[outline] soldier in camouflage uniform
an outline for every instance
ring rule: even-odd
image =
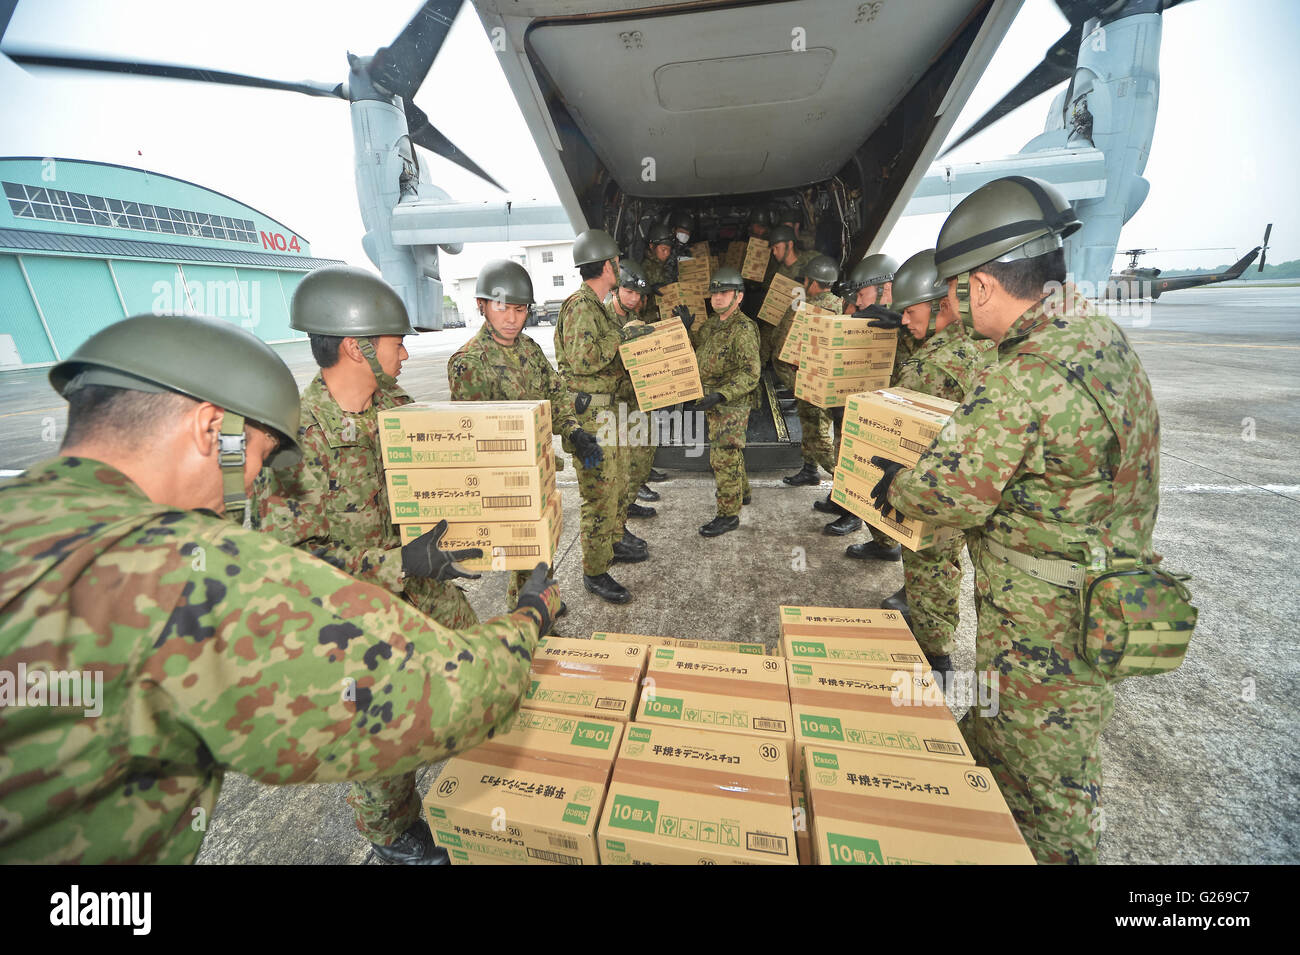
[[[741,507],[750,497],[744,459],[746,431],[751,411],[755,407],[760,370],[758,334],[754,322],[740,311],[744,282],[735,268],[721,267],[713,275],[709,290],[713,310],[696,337],[697,358],[704,397],[696,402],[696,409],[705,411],[710,443],[710,464],[715,476],[717,513],[714,519],[699,529],[702,536],[714,537],[738,528]]]
[[[634,262],[621,262],[619,272],[619,284],[611,293],[605,304],[611,319],[627,334],[635,334],[637,330],[647,327],[640,311],[645,298],[649,293],[649,283],[640,268]],[[650,438],[653,432],[647,419],[645,430],[647,442],[627,447],[628,474],[623,501],[623,511],[628,518],[651,518],[657,515],[655,508],[639,504],[641,500],[652,502],[660,500],[660,495],[645,486],[652,468],[657,446]],[[637,410],[637,402],[630,376],[624,379],[617,397],[620,401],[627,404],[628,431],[641,430],[635,427],[633,416],[650,416]]]
[[[801,470],[782,479],[785,484],[792,486],[820,484],[818,466],[832,474],[836,464],[830,430],[830,419],[826,411],[802,399],[797,399],[797,407],[802,430],[801,448],[804,462]],[[842,314],[842,300],[830,289],[839,279],[838,265],[828,256],[820,255],[808,261],[803,270],[804,301],[836,314]],[[793,303],[783,317],[773,340],[773,355],[777,377],[786,388],[794,388],[797,366],[780,361],[778,357],[791,331],[795,316]]]
[[[596,434],[604,451],[603,463],[593,468],[576,461],[582,503],[581,526],[585,589],[610,602],[627,603],[632,595],[607,572],[615,560],[631,563],[647,560],[648,552],[645,542],[626,531],[623,505],[627,474],[627,450],[619,445],[616,399],[628,375],[618,350],[624,336],[603,305],[603,299],[618,283],[619,249],[611,236],[601,230],[585,230],[575,240],[573,254],[584,283],[565,301],[557,321],[554,341],[558,367],[571,391],[590,394],[589,408],[579,414],[579,424],[585,431]],[[565,449],[573,454],[572,444],[566,440]]]
[[[553,433],[567,437],[592,468],[599,465],[603,454],[594,436],[578,428],[576,404],[586,407],[587,395],[574,396],[547,359],[539,345],[523,332],[534,295],[530,276],[520,264],[507,260],[494,260],[485,264],[476,280],[476,304],[485,321],[478,333],[448,360],[447,371],[452,401],[502,401],[545,400],[550,402]],[[529,573],[515,570],[508,585],[508,607],[515,607],[519,590]]]
[[[992,342],[972,340],[965,332],[955,291],[936,273],[933,248],[913,255],[899,268],[895,277],[893,306],[901,312],[905,329],[920,345],[898,368],[893,385],[960,403],[990,358]],[[960,555],[966,541],[960,537],[924,550],[903,552],[904,588],[882,602],[881,607],[902,612],[935,673],[951,673],[959,615],[961,571]]]
[[[7,706],[0,710],[0,766],[4,766],[4,802],[0,817],[0,861],[52,863],[190,863],[197,853],[228,769],[267,784],[325,783],[403,773],[476,745],[513,713],[528,683],[531,654],[559,599],[542,566],[516,613],[457,631],[438,625],[384,587],[363,583],[309,554],[219,517],[226,506],[240,506],[263,462],[290,464],[298,454],[299,396],[288,367],[263,341],[224,320],[146,315],[123,320],[96,333],[50,373],[51,384],[69,400],[68,428],[61,454],[0,489],[0,672],[77,676],[103,686],[95,706]]]
[[[771,262],[764,284],[763,296],[774,275],[778,274],[797,281],[802,279],[804,266],[818,254],[810,251],[800,252],[796,246],[794,231],[787,226],[777,226],[772,229],[769,237]],[[775,360],[780,351],[780,346],[774,347],[779,327],[759,320],[758,325],[760,337],[760,358],[764,368],[771,362],[775,367]],[[754,303],[753,318],[762,302],[761,297]]]
[[[412,402],[396,381],[407,354],[401,338],[413,332],[402,300],[384,280],[364,270],[346,265],[313,270],[296,288],[291,305],[291,327],[307,332],[320,370],[302,394],[297,440],[305,455],[293,467],[263,470],[255,484],[250,507],[251,526],[327,561],[354,576],[400,595],[435,621],[452,629],[471,627],[479,622],[462,590],[448,581],[412,576],[409,557],[419,549],[404,550],[390,512],[378,440],[378,413]],[[425,838],[415,771],[396,776],[354,783],[348,797],[360,833],[374,846],[376,855],[386,862],[445,864],[447,854]],[[448,569],[450,576],[477,577],[454,570]]]
[[[651,228],[649,232],[646,254],[641,263],[641,269],[650,286],[641,313],[642,320],[648,323],[654,323],[662,319],[659,310],[659,292],[662,287],[676,281],[676,259],[673,253],[673,233],[667,226],[659,225]]]
[[[1079,226],[1068,203],[1052,185],[1027,177],[1007,177],[979,188],[956,207],[941,229],[935,261],[940,276],[968,281],[973,332],[997,341],[997,351],[933,446],[911,470],[879,459],[887,472],[872,493],[878,502],[910,516],[977,531],[969,536],[976,573],[977,667],[996,678],[999,695],[996,715],[971,709],[961,724],[976,760],[991,768],[1031,849],[1039,862],[1095,862],[1101,789],[1100,736],[1113,711],[1113,687],[1081,653],[1084,575],[1100,573],[1122,556],[1157,561],[1151,547],[1159,491],[1159,421],[1148,377],[1123,332],[1066,284],[1061,240]]]

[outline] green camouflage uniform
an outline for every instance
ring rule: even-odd
[[[653,432],[648,419],[643,433],[647,436],[647,442],[629,446],[625,450],[627,461],[627,477],[621,507],[625,515],[632,504],[636,503],[639,489],[649,478],[657,448],[650,438]],[[645,325],[644,310],[620,314],[618,310],[621,306],[615,302],[616,290],[605,303],[610,319],[622,329],[630,325]],[[635,393],[629,374],[621,383],[617,398],[627,404],[628,430],[632,431],[635,427],[633,416],[649,418],[649,414],[638,411]]]
[[[396,384],[377,392],[367,410],[351,414],[340,409],[319,372],[302,394],[298,438],[304,457],[290,469],[260,471],[248,504],[252,529],[268,532],[286,544],[307,551],[362,580],[401,595],[432,619],[450,629],[463,629],[479,622],[462,590],[452,583],[423,579],[402,579],[401,541],[391,517],[379,450],[378,413],[411,403],[411,398]],[[420,817],[420,804],[415,771],[397,776],[354,783],[347,798],[355,813],[357,828],[368,841],[388,846]]]
[[[805,251],[797,254],[795,263],[789,266],[772,259],[766,276],[764,286],[755,306],[755,317],[773,277],[777,274],[793,279],[797,279],[806,263],[818,254],[814,251]],[[779,326],[769,324],[755,318],[760,333],[760,357],[763,367],[771,362],[775,370],[776,364],[776,357],[780,354],[781,346],[784,342],[784,335],[788,333],[788,325],[782,334],[781,343],[777,343]],[[793,387],[793,378],[790,383],[784,387]]]
[[[801,446],[803,461],[814,463],[833,475],[836,462],[831,434],[831,420],[826,410],[798,398],[796,405],[802,429]],[[842,314],[842,299],[829,290],[807,299],[808,303],[838,314]],[[791,330],[795,314],[793,307],[786,312],[776,332],[773,356],[779,355]],[[797,366],[776,360],[775,366],[778,379],[786,388],[793,388],[797,371]]]
[[[491,329],[486,320],[478,333],[449,358],[447,369],[451,400],[456,401],[506,401],[545,400],[550,401],[553,433],[565,436],[577,427],[574,398],[537,343],[521,332],[513,346],[502,345],[492,337]],[[508,586],[508,608],[516,607],[519,591],[531,571],[513,571]]]
[[[558,367],[572,393],[585,392],[593,397],[590,405],[578,419],[580,427],[601,439],[604,461],[596,468],[586,468],[575,455],[574,464],[582,497],[581,530],[584,575],[597,576],[607,571],[613,559],[613,544],[622,538],[626,514],[623,505],[627,476],[627,457],[617,438],[617,396],[629,376],[620,358],[621,331],[591,287],[586,282],[563,303],[557,322],[554,340]],[[565,451],[575,453],[570,441],[565,438]],[[608,424],[604,431],[599,427],[601,420]]]
[[[641,268],[649,284],[653,286],[673,283],[676,279],[676,262],[671,254],[668,260],[661,263],[648,251],[641,263]],[[645,303],[640,312],[640,319],[648,323],[658,322],[666,316],[660,314],[658,302],[659,297],[651,292],[646,294]]]
[[[56,671],[103,675],[102,714],[92,718],[76,707],[6,706],[0,709],[0,863],[190,863],[197,853],[228,769],[266,784],[323,783],[404,773],[476,745],[514,712],[526,687],[541,617],[530,608],[457,632],[437,624],[384,588],[362,583],[321,560],[207,512],[153,504],[130,479],[105,463],[65,456],[38,465],[0,491],[0,673]]]
[[[959,600],[961,576],[960,554],[965,542],[961,537],[922,551],[902,550],[905,589],[915,637],[927,656],[951,655],[955,649],[955,637],[959,619]],[[975,379],[992,357],[992,342],[985,340],[976,341],[967,336],[959,319],[922,342],[908,335],[919,347],[899,365],[894,377],[895,386],[961,403]]]
[[[719,392],[723,400],[705,413],[710,445],[710,465],[715,475],[717,515],[727,517],[738,515],[749,487],[744,458],[746,433],[751,410],[757,406],[757,388],[760,372],[758,331],[753,321],[738,310],[724,322],[711,312],[696,337],[696,352],[704,395]]]
[[[1159,488],[1159,421],[1148,377],[1122,331],[1067,285],[1016,319],[959,410],[915,468],[898,473],[888,499],[905,514],[978,531],[970,537],[976,573],[977,669],[997,672],[1000,708],[994,717],[969,711],[962,725],[976,760],[992,769],[1027,841],[1039,862],[1095,862],[1101,782],[1099,739],[1113,709],[1113,688],[1077,653],[1082,630],[1080,593],[1042,581],[988,553],[988,540],[1036,557],[1088,561],[1090,548],[1150,559]]]

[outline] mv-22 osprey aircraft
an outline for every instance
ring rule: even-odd
[[[1105,285],[1121,227],[1146,197],[1145,164],[1155,117],[1161,14],[1182,0],[1054,0],[1070,27],[1017,86],[966,134],[971,135],[1041,92],[1067,81],[1044,133],[1007,161],[928,169],[1021,6],[1022,0],[549,0],[472,0],[559,196],[560,205],[516,198],[459,204],[429,180],[415,147],[420,146],[500,185],[435,127],[414,100],[461,7],[461,0],[428,0],[390,44],[367,56],[348,55],[348,73],[341,82],[288,82],[192,67],[5,49],[19,64],[136,74],[291,91],[350,102],[365,252],[406,301],[416,327],[440,329],[442,295],[437,249],[453,253],[465,242],[567,238],[588,227],[603,227],[635,258],[640,258],[649,227],[685,210],[697,220],[694,241],[739,238],[754,206],[794,212],[817,247],[848,267],[880,245],[926,179],[947,204],[1008,170],[1039,176],[1060,185],[1086,225],[1067,241],[1067,263],[1078,278]],[[763,409],[750,421],[753,455],[761,458],[763,444],[786,448],[798,421],[780,412],[769,380]]]

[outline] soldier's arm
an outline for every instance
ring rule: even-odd
[[[734,366],[728,380],[719,390],[723,397],[724,403],[733,404],[749,395],[758,385],[760,373],[759,348],[756,329],[749,327],[739,334],[734,345]],[[732,320],[746,320],[737,315]]]
[[[1038,419],[1022,391],[1002,367],[993,369],[978,382],[916,466],[898,472],[890,488],[887,502],[908,516],[924,519],[940,525],[968,528],[981,526],[997,508],[1009,483],[1024,464],[1033,469],[1041,458]]]
[[[551,406],[553,433],[563,436],[569,435],[578,425],[575,403],[576,396],[570,391],[565,381],[540,351],[539,347],[540,360],[539,367],[545,369],[545,392]]]
[[[541,621],[538,611],[529,607],[461,631],[444,628],[398,598],[263,535],[214,523],[214,527],[190,540],[207,551],[208,572],[195,574],[182,546],[186,591],[158,640],[143,655],[140,677],[151,697],[145,704],[150,720],[171,719],[200,738],[217,762],[267,784],[329,782],[406,772],[474,746],[515,709],[526,688]]]
[[[618,360],[621,341],[619,335],[612,333],[613,324],[606,321],[603,307],[588,301],[578,301],[574,306],[557,334],[561,336],[564,354],[575,374],[588,375],[597,373],[611,363]]]
[[[453,356],[448,363],[448,378],[451,401],[482,401],[497,400],[497,380],[478,356],[463,354]]]
[[[325,496],[345,489],[331,489],[325,468],[316,463],[329,454],[328,445],[318,428],[310,427],[300,431],[299,439],[304,451],[301,461],[289,468],[279,470],[263,469],[255,483],[250,507],[252,528],[268,533],[289,546],[304,549],[351,575],[398,593],[403,592],[401,548],[365,547],[352,546],[331,535],[326,519]]]

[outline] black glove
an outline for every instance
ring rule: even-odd
[[[538,611],[542,621],[538,637],[544,637],[549,633],[553,622],[553,615],[550,609],[552,604],[558,608],[560,601],[558,586],[555,580],[550,578],[548,565],[543,562],[537,565],[521,589],[518,598],[517,609],[529,607]],[[546,598],[549,594],[552,598],[549,604]]]
[[[883,472],[882,476],[870,492],[870,497],[883,516],[889,518],[891,511],[897,517],[902,516],[896,508],[891,508],[888,502],[888,493],[894,479],[898,472],[904,469],[905,465],[880,456],[873,456],[870,460],[871,464]]]
[[[867,323],[869,327],[889,329],[899,329],[902,325],[902,314],[880,305],[871,305],[854,313],[854,317],[866,317],[873,319]]]
[[[681,320],[685,328],[689,331],[694,321],[694,317],[691,314],[687,306],[683,305],[678,305],[673,310],[672,314]]]
[[[574,405],[576,414],[581,414],[585,412],[591,401],[591,395],[584,392],[578,392],[575,396]]]
[[[483,557],[483,552],[480,548],[446,551],[439,549],[439,542],[447,531],[448,523],[444,518],[431,530],[402,547],[402,568],[407,577],[432,578],[442,582],[453,578],[478,579],[482,576],[476,573],[469,573],[456,565],[457,561]]]
[[[576,428],[570,433],[569,437],[575,448],[578,457],[585,468],[594,468],[599,466],[604,458],[603,452],[596,438],[581,428]]]
[[[723,401],[723,395],[718,392],[713,392],[696,401],[696,410],[707,411]]]

